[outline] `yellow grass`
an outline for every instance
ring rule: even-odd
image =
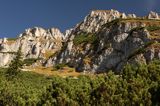
[[[85,64],[91,64],[91,58],[89,57],[85,57],[83,61],[84,61]]]
[[[160,24],[160,20],[155,20],[143,19],[144,20],[140,19],[124,19],[120,22],[124,22],[137,23],[143,23],[147,25],[145,26],[159,26]]]
[[[160,30],[157,30],[149,33],[151,34],[150,38],[153,39],[160,39]]]
[[[54,54],[54,51],[52,50],[46,50],[44,54],[43,54],[46,59],[47,59]]]
[[[16,42],[13,40],[9,40],[11,41],[7,41],[6,43],[7,45],[11,45]]]
[[[75,69],[67,67],[64,67],[63,69],[55,71],[54,72],[53,67],[48,67],[48,68],[41,66],[37,66],[39,67],[33,67],[35,68],[31,67],[26,68],[26,69],[36,73],[41,74],[48,76],[55,76],[53,75],[57,76],[57,75],[62,77],[66,77],[71,76],[76,77],[82,74],[77,72],[76,73]]]

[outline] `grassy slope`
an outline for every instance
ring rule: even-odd
[[[63,67],[63,69],[55,70],[54,71],[53,67],[48,67],[48,68],[40,66],[36,67],[32,68],[34,67],[29,67],[25,70],[29,70],[33,72],[47,76],[54,76],[52,75],[57,76],[65,77],[70,76],[71,76],[75,77],[81,75],[81,73],[76,72],[74,68],[67,67]]]

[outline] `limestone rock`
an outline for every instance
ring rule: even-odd
[[[158,13],[151,11],[148,16],[148,19],[160,19]]]
[[[128,16],[126,17],[131,18],[136,18],[136,15],[134,14],[128,14]]]
[[[118,18],[126,18],[126,16],[123,12],[123,14],[119,12],[116,10],[93,10],[89,15],[85,17],[84,21],[80,24],[79,24],[78,28],[79,26],[79,30],[81,30],[85,32],[95,32],[99,30],[103,24],[104,24]]]
[[[147,53],[148,57],[144,56],[145,54],[137,54],[134,58],[130,58],[133,56],[131,55],[135,55],[136,51],[144,47],[145,44],[151,42],[150,35],[150,33],[145,28],[141,28],[141,27],[145,27],[146,25],[147,24],[143,23],[128,21],[122,22],[117,21],[117,23],[111,24],[113,26],[107,27],[107,22],[111,22],[116,17],[122,18],[120,13],[117,11],[112,10],[110,11],[93,11],[86,17],[84,21],[76,26],[71,32],[68,36],[68,40],[65,42],[63,50],[56,56],[46,61],[45,66],[51,66],[57,64],[63,63],[67,63],[70,66],[75,67],[77,71],[82,71],[103,72],[111,69],[119,71],[127,62],[135,64],[138,64],[138,62],[142,62],[142,63],[146,64],[147,59],[151,59],[148,61],[150,61],[156,56],[152,54],[154,53]],[[84,33],[85,32],[89,34],[90,37],[93,32],[97,38],[96,44],[84,43],[77,45],[74,44],[74,41],[75,37],[80,35]],[[136,16],[131,14],[130,18],[136,18]],[[142,29],[132,30],[135,28],[140,28]]]
[[[74,28],[67,30],[64,34],[60,32],[57,28],[45,29],[38,27],[27,29],[24,33],[20,34],[18,38],[14,40],[8,39],[0,39],[0,66],[7,66],[14,56],[12,53],[17,51],[20,46],[22,46],[23,59],[34,58],[43,58],[39,63],[45,66],[49,67],[54,65],[63,63],[69,66],[76,68],[77,71],[92,72],[102,72],[112,70],[120,71],[124,65],[128,63],[132,64],[136,64],[141,63],[147,64],[155,58],[160,59],[160,49],[159,42],[160,44],[159,34],[160,36],[159,30],[151,32],[145,27],[156,25],[157,20],[153,23],[154,19],[159,19],[158,13],[152,12],[150,13],[147,19],[143,17],[139,17],[137,18],[135,14],[131,14],[125,15],[125,13],[121,13],[116,10],[92,10],[85,18],[81,23],[77,24]],[[151,45],[145,46],[151,42],[157,42],[156,45]],[[32,66],[40,65],[36,63]],[[143,20],[142,22],[142,18],[148,21]]]
[[[8,64],[12,58],[12,54],[8,54],[12,52],[17,52],[18,48],[21,46],[22,48],[23,58],[42,58],[44,59],[49,57],[49,55],[51,55],[55,53],[56,51],[60,50],[62,46],[62,42],[64,39],[64,35],[56,28],[46,29],[48,30],[39,27],[35,27],[33,28],[26,29],[24,33],[20,34],[18,38],[14,40],[7,40],[6,38],[2,39],[0,39],[0,52],[3,52],[0,58],[1,58],[0,62],[1,62],[0,66],[3,66]],[[6,54],[3,54],[4,53]]]

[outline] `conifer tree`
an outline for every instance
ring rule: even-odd
[[[11,78],[15,77],[21,70],[21,69],[23,65],[22,56],[21,48],[20,46],[18,50],[15,54],[15,57],[11,62],[9,65],[9,66],[6,72],[6,77]]]

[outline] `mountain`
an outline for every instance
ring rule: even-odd
[[[74,67],[79,72],[85,71],[94,72],[104,72],[110,70],[114,70],[118,72],[122,69],[122,67],[129,63],[134,65],[141,63],[148,64],[151,60],[156,59],[160,59],[160,19],[158,13],[156,13],[151,11],[148,16],[138,17],[134,14],[129,14],[127,15],[116,10],[92,10],[85,18],[81,23],[77,24],[73,29],[67,30],[65,34],[61,33],[58,29],[54,28],[50,29],[45,29],[36,27],[31,29],[27,29],[24,33],[20,34],[18,38],[14,39],[9,39],[5,38],[0,40],[0,66],[3,67],[8,65],[13,58],[15,53],[21,45],[22,47],[23,59],[40,59],[36,65],[42,65],[46,67],[50,67],[59,64],[64,64],[70,67]]]
[[[33,58],[39,58],[46,59],[52,54],[55,52],[60,50],[62,46],[62,41],[64,40],[64,36],[57,28],[47,29],[47,30],[42,28],[34,27],[36,28],[28,29],[24,32],[25,33],[20,34],[18,38],[5,38],[0,40],[0,66],[3,66],[8,65],[13,58],[14,56],[14,52],[17,52],[18,49],[21,45],[22,49],[23,57],[24,59]]]

